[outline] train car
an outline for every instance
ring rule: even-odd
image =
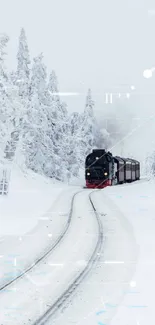
[[[140,179],[140,163],[136,160],[134,160],[136,165],[135,170],[135,175],[136,173],[135,177],[137,181],[138,180]]]
[[[86,157],[85,164],[85,173],[86,187],[89,188],[104,188],[104,187],[118,184],[122,184],[128,182],[132,182],[140,179],[140,163],[136,160],[128,158],[124,158],[117,156],[114,157],[111,152],[107,152],[103,149],[95,149]]]
[[[134,159],[130,159],[131,163],[131,181],[135,181],[136,179],[136,163]]]
[[[114,156],[114,163],[116,163],[117,167],[117,172],[116,170],[115,176],[117,180],[117,184],[123,184],[125,180],[124,166],[125,164],[124,160],[120,157],[116,156],[115,158]]]
[[[124,174],[125,182],[131,182],[132,180],[132,173],[131,162],[129,158],[122,158],[124,162]]]

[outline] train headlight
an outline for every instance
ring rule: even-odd
[[[87,176],[90,176],[90,173],[88,171]]]
[[[103,174],[106,176],[109,174],[106,172]]]

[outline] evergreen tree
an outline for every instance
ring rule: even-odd
[[[9,40],[9,37],[7,35],[3,34],[1,35],[0,36],[0,81],[7,80],[7,74],[5,64],[5,57],[6,53],[5,51],[7,44]]]
[[[65,147],[67,165],[68,177],[70,178],[73,176],[78,176],[79,170],[81,163],[81,151],[80,153],[81,147],[81,137],[79,136],[80,132],[80,114],[79,114],[75,112],[70,115],[67,122],[67,133],[66,140],[67,138],[66,145],[66,149]]]
[[[67,128],[68,118],[66,104],[62,103],[61,104],[58,88],[58,83],[56,75],[54,71],[53,70],[49,77],[48,90],[48,103],[49,123],[51,124],[50,129],[50,133],[51,133],[50,137],[52,138],[53,144],[54,155],[53,156],[57,163],[53,165],[57,167],[55,167],[55,177],[59,180],[64,180],[66,176],[67,164],[67,149],[66,149],[68,144],[67,133]],[[63,165],[62,163],[63,160]]]
[[[30,71],[30,61],[27,41],[24,29],[22,28],[19,39],[19,46],[17,58],[17,71],[8,73],[5,67],[5,49],[9,38],[5,35],[0,36],[0,161],[4,162],[6,158],[10,160],[14,159],[18,161],[34,171],[41,174],[64,181],[73,176],[78,176],[79,169],[84,167],[84,161],[87,154],[95,147],[106,148],[109,142],[109,133],[104,130],[100,131],[96,120],[94,116],[94,105],[90,88],[88,91],[85,108],[83,114],[74,113],[69,116],[67,111],[67,107],[65,103],[61,102],[57,77],[54,69],[50,74],[48,84],[47,81],[47,72],[46,67],[43,62],[43,55],[41,54],[34,59],[32,68]]]
[[[30,68],[29,69],[30,62],[29,51],[27,43],[27,39],[26,36],[25,31],[22,27],[19,39],[19,45],[17,57],[17,79],[16,81],[19,86],[19,93],[22,98],[27,97],[28,97],[29,93],[29,86]]]
[[[51,74],[50,72],[49,83],[48,88],[50,92],[54,94],[54,93],[58,93],[58,82],[56,74],[54,70],[52,70]]]
[[[149,178],[152,179],[150,178],[155,178],[155,151],[154,151],[146,158],[144,171]]]
[[[14,157],[16,149],[16,144],[18,140],[18,132],[20,115],[22,112],[22,105],[19,98],[18,93],[18,89],[12,84],[11,80],[8,75],[7,71],[4,64],[5,56],[5,48],[9,39],[7,36],[3,35],[0,39],[0,137],[1,159],[7,158],[6,159],[11,161]]]
[[[44,94],[46,86],[46,68],[42,61],[43,57],[42,54],[35,58],[34,57],[34,61],[32,69],[31,84],[30,83],[31,89],[29,107],[27,111],[26,117],[24,120],[24,146],[26,154],[26,163],[28,167],[37,172],[42,173],[44,172],[44,166],[46,158],[46,152],[45,148],[47,125],[47,119],[46,108],[44,104]]]
[[[1,162],[2,162],[5,156],[5,152],[7,144],[10,139],[10,130],[12,129],[12,125],[11,120],[14,117],[11,117],[11,112],[12,114],[11,108],[9,104],[8,87],[8,78],[7,73],[4,62],[5,60],[5,49],[9,40],[9,38],[5,35],[1,35],[0,40],[0,149],[1,147],[0,153],[1,157],[0,155]]]
[[[84,113],[82,116],[81,133],[81,140],[82,152],[82,156],[84,157],[91,151],[95,144],[95,121],[93,107],[94,109],[94,103],[92,99],[91,91],[89,88],[88,93],[86,99],[86,103]]]

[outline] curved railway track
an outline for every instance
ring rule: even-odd
[[[92,209],[93,207],[94,214],[96,218],[98,226],[98,239],[92,254],[86,266],[80,273],[73,282],[62,294],[49,308],[42,316],[33,323],[33,325],[41,325],[48,324],[48,321],[51,321],[52,318],[58,310],[63,309],[66,304],[68,300],[74,292],[79,285],[84,279],[92,268],[94,264],[99,258],[99,254],[101,253],[103,241],[103,228],[102,223],[97,212],[92,199],[92,191],[88,196]]]
[[[81,190],[77,192],[73,195],[71,202],[71,206],[68,219],[64,228],[61,234],[60,235],[49,249],[40,257],[32,264],[27,268],[23,271],[17,276],[6,283],[0,287],[0,291],[4,290],[10,286],[12,284],[16,282],[29,272],[36,266],[44,260],[47,256],[53,252],[56,247],[57,247],[64,237],[68,230],[71,223],[72,217],[72,213],[73,209],[74,199],[78,193],[82,192],[82,190]]]

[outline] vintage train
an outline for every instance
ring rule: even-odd
[[[86,157],[85,164],[85,172],[86,188],[103,188],[107,186],[111,186],[113,185],[126,183],[135,181],[140,179],[140,162],[136,160],[129,158],[124,158],[117,156],[113,156],[111,152],[107,152],[103,149],[95,149]]]

